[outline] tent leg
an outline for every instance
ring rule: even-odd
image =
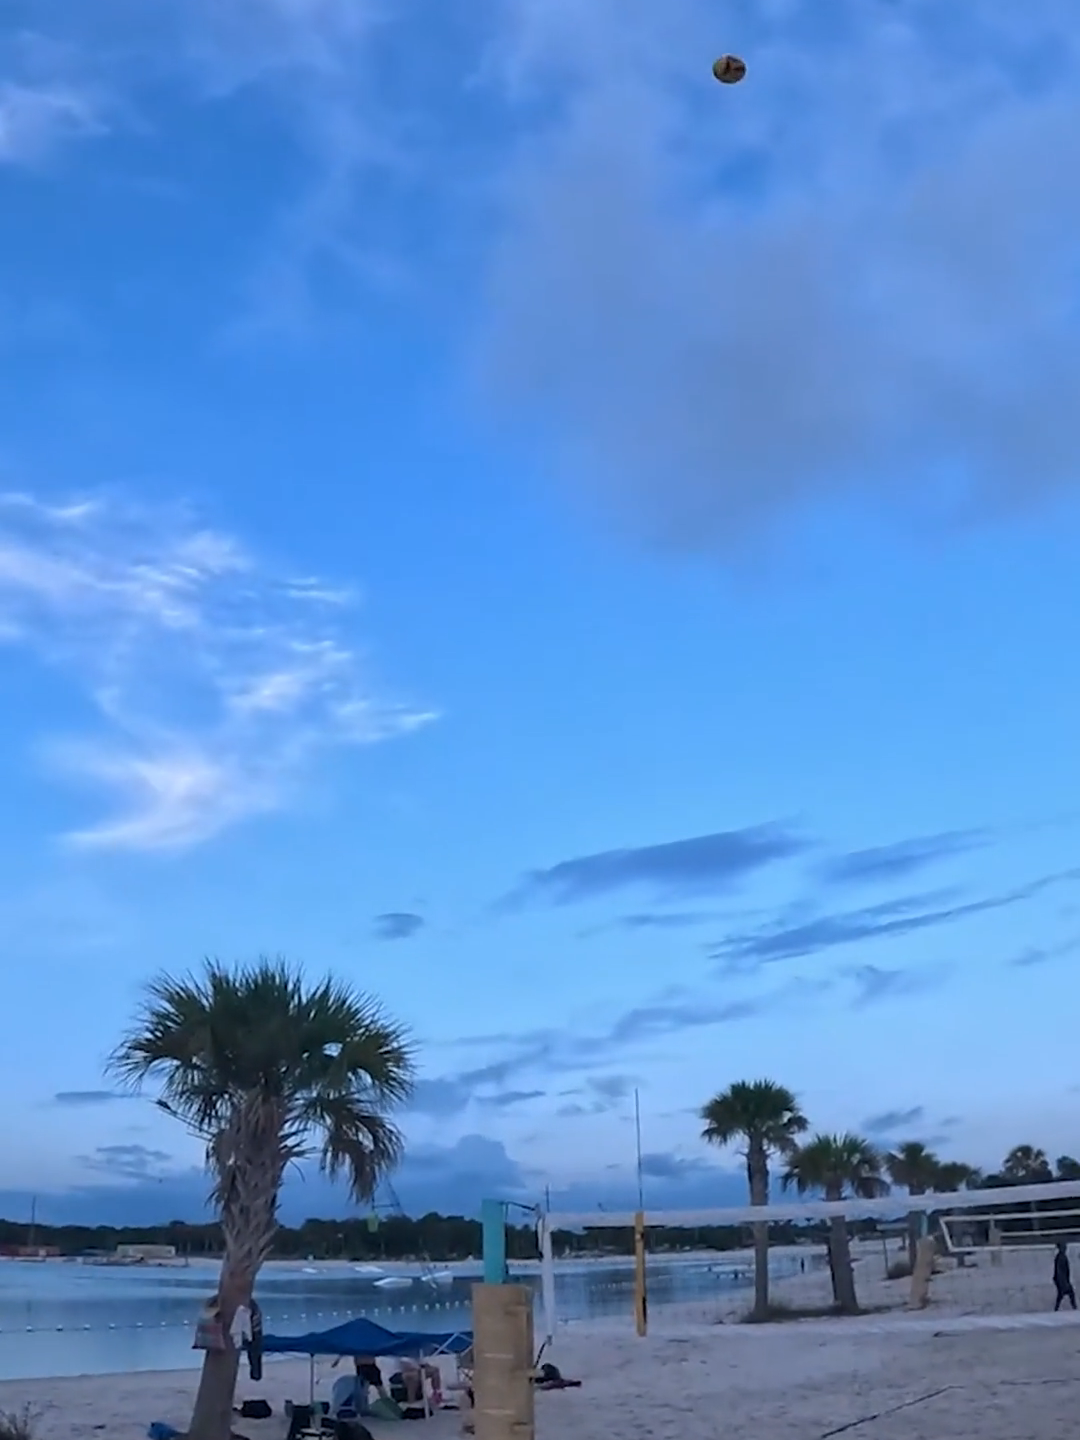
[[[429,1402],[426,1376],[424,1370],[424,1361],[422,1355],[418,1359],[419,1376],[421,1395],[421,1401],[425,1418],[429,1418],[433,1412]]]
[[[309,1360],[309,1401],[312,1408],[314,1408],[316,1383],[315,1382],[315,1358],[313,1354]]]

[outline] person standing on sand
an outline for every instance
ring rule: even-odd
[[[1066,1241],[1060,1241],[1057,1245],[1054,1261],[1053,1276],[1056,1293],[1054,1312],[1059,1310],[1064,1300],[1068,1299],[1073,1309],[1077,1310],[1077,1298],[1071,1279],[1071,1270]]]

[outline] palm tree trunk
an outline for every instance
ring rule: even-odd
[[[830,1220],[829,1242],[830,1262],[832,1273],[834,1298],[841,1312],[845,1314],[854,1314],[858,1312],[858,1304],[851,1255],[847,1221],[846,1216],[832,1216]]]
[[[753,1224],[755,1293],[753,1315],[755,1320],[765,1322],[769,1315],[769,1243],[768,1222]],[[747,1161],[751,1206],[766,1206],[768,1202],[768,1178],[767,1157],[762,1153],[755,1152],[748,1155]]]
[[[255,1106],[239,1111],[230,1127],[215,1140],[224,1253],[218,1295],[226,1342],[224,1351],[207,1351],[189,1430],[189,1440],[230,1440],[232,1415],[240,1356],[228,1333],[239,1307],[251,1305],[256,1276],[271,1251],[277,1227],[277,1200],[284,1166],[281,1158],[280,1123],[275,1113],[264,1114]]]
[[[231,1345],[224,1351],[208,1351],[205,1355],[198,1391],[188,1432],[189,1440],[230,1440],[232,1415],[239,1365],[240,1352]]]
[[[198,1391],[188,1432],[189,1440],[230,1440],[233,1408],[241,1352],[233,1345],[229,1331],[239,1305],[250,1305],[254,1278],[231,1265],[227,1256],[223,1263],[218,1295],[226,1345],[224,1350],[210,1350],[205,1353]]]

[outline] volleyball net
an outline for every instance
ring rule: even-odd
[[[767,1226],[768,1318],[776,1320],[831,1316],[845,1296],[841,1272],[846,1268],[858,1311],[882,1318],[920,1312],[951,1318],[1007,1319],[1052,1312],[1057,1298],[1061,1246],[1074,1284],[1080,1287],[1080,1181],[1059,1182],[914,1196],[900,1194],[872,1200],[811,1201],[690,1211],[550,1213],[541,1225],[544,1310],[547,1329],[553,1332],[558,1320],[555,1275],[573,1266],[592,1287],[587,1311],[600,1322],[652,1332],[703,1323],[734,1323],[755,1318],[755,1226]]]

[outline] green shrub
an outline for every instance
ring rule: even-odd
[[[29,1404],[19,1412],[0,1412],[0,1440],[34,1440],[34,1433],[35,1417]]]

